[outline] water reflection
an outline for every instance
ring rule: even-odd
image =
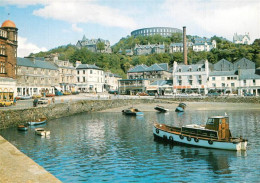
[[[39,137],[34,134],[34,127],[29,128],[27,132],[19,132],[16,128],[12,128],[0,131],[1,135],[38,163],[56,176],[63,182],[100,182],[104,181],[111,182],[158,182],[158,178],[163,182],[194,182],[194,180],[202,180],[202,182],[257,182],[260,176],[258,168],[260,163],[259,159],[260,145],[260,139],[259,116],[258,111],[249,111],[245,112],[229,111],[230,119],[230,124],[233,135],[242,135],[249,140],[249,148],[246,154],[242,152],[236,152],[183,146],[166,144],[160,142],[154,141],[152,131],[153,123],[156,121],[170,125],[180,126],[193,123],[200,124],[204,124],[208,117],[213,115],[217,115],[215,111],[190,111],[186,111],[180,116],[175,112],[164,113],[150,112],[145,112],[143,116],[126,116],[119,113],[85,113],[73,116],[48,121],[44,128],[50,130],[51,134],[49,139]],[[237,175],[241,175],[239,179]]]

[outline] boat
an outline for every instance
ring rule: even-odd
[[[181,127],[170,126],[163,124],[155,123],[153,129],[153,133],[155,138],[174,143],[178,143],[186,145],[198,146],[202,147],[219,149],[232,150],[246,150],[247,144],[247,140],[240,137],[235,137],[237,138],[232,137],[229,127],[229,120],[228,116],[214,116],[207,119],[206,125],[202,125],[192,124]]]
[[[28,126],[24,125],[18,125],[17,129],[20,131],[27,131],[28,130]]]
[[[131,107],[131,108],[126,109],[122,110],[122,113],[126,115],[135,115],[135,116],[139,115],[143,115],[143,112],[140,111],[136,108]]]
[[[50,131],[46,131],[44,128],[36,128],[35,130],[35,134],[42,136],[46,136],[50,135]]]
[[[38,125],[46,123],[47,119],[48,118],[41,118],[28,122],[29,125]]]
[[[176,109],[175,108],[175,112],[184,112],[185,108],[186,108],[186,104],[184,103],[180,103]]]
[[[167,112],[170,111],[162,106],[157,105],[154,109],[160,112]]]

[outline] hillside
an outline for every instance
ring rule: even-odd
[[[171,54],[167,53],[156,54],[137,56],[130,56],[122,55],[117,53],[119,49],[128,49],[133,48],[135,44],[147,44],[148,42],[152,44],[159,43],[165,43],[165,45],[169,44],[172,42],[181,42],[181,34],[176,34],[171,37],[165,38],[159,35],[143,37],[130,37],[123,38],[117,43],[113,47],[113,54],[99,53],[95,53],[91,52],[86,49],[78,49],[73,45],[61,46],[57,48],[52,49],[46,52],[40,52],[36,54],[32,54],[29,56],[43,57],[52,53],[59,53],[59,59],[64,60],[68,60],[73,63],[78,60],[82,61],[82,63],[93,64],[95,63],[98,66],[102,68],[106,71],[109,70],[114,73],[118,74],[125,78],[128,70],[132,67],[139,64],[145,64],[149,66],[155,63],[168,63],[171,67],[174,61],[181,62],[183,61],[183,54],[180,52]],[[198,61],[207,59],[211,63],[215,63],[221,59],[226,59],[233,62],[240,58],[244,57],[255,62],[257,67],[260,67],[260,39],[255,40],[252,45],[247,45],[235,44],[228,41],[222,38],[214,36],[215,37],[210,38],[216,40],[217,44],[217,48],[213,49],[209,52],[195,52],[191,50],[188,51],[188,60],[190,64],[198,62]],[[188,39],[192,39],[193,37],[187,35]]]

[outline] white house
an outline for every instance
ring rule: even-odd
[[[233,37],[233,43],[238,44],[249,44],[250,42],[250,38],[249,33],[245,33],[244,35],[238,35],[236,32]]]
[[[76,63],[77,76],[77,80],[76,84],[78,88],[81,92],[103,92],[104,90],[104,82],[105,84],[104,75],[104,71],[100,68],[95,65],[85,64],[81,64],[80,60],[79,62],[78,60]]]

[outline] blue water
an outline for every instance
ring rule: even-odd
[[[149,112],[144,112],[144,116],[136,117],[123,115],[120,113],[86,113],[48,121],[44,128],[50,130],[51,134],[50,138],[42,138],[34,134],[34,127],[30,128],[27,132],[20,132],[15,128],[11,128],[0,131],[0,134],[23,152],[58,178],[63,182],[176,182],[260,182],[260,131],[259,110],[249,111],[239,110],[223,111],[187,111],[180,115],[174,112],[165,113]],[[249,140],[248,149],[246,152],[236,152],[175,145],[165,144],[153,140],[152,126],[155,121],[178,126],[194,123],[203,124],[209,116],[216,115],[223,115],[226,111],[230,118],[230,126],[233,136],[239,136],[241,135]]]

